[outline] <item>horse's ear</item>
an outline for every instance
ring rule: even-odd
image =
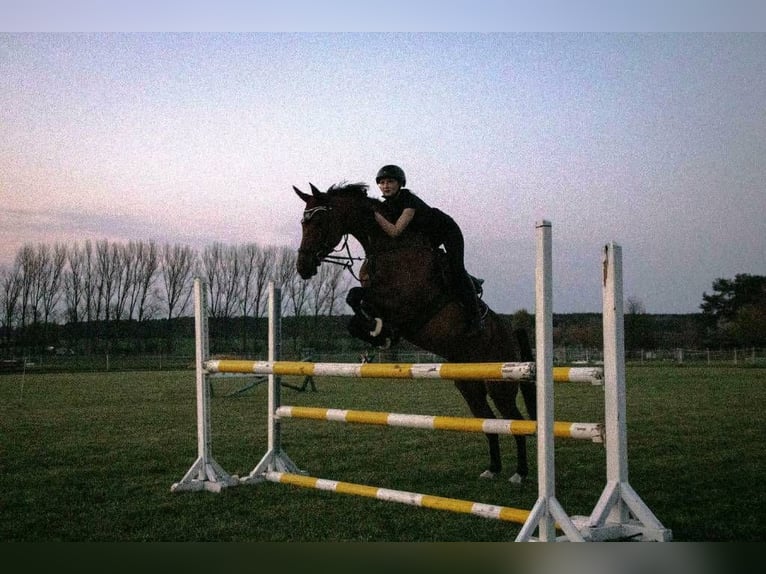
[[[320,190],[315,187],[311,182],[310,185],[310,186],[312,193],[313,196],[318,198],[321,194]]]
[[[297,195],[305,202],[307,202],[311,197],[311,196],[305,193],[300,190],[295,186],[293,186],[293,188]]]

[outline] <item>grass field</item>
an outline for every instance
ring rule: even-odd
[[[471,541],[509,541],[515,538],[520,526],[486,519],[268,483],[228,489],[221,493],[170,493],[171,484],[181,479],[196,457],[196,413],[193,371],[22,375],[0,375],[0,541]],[[627,386],[630,483],[678,541],[764,541],[766,508],[764,490],[766,369],[722,367],[627,367]],[[510,436],[502,438],[507,468],[502,479],[491,481],[477,479],[486,462],[486,442],[482,435],[294,420],[283,424],[283,446],[291,458],[314,476],[530,509],[538,494],[534,480],[520,487],[507,483],[514,453]],[[443,381],[410,381],[317,379],[318,393],[284,390],[283,403],[426,414],[469,415],[453,384]],[[245,475],[266,451],[266,387],[262,384],[239,396],[226,396],[244,384],[241,379],[216,379],[212,404],[213,456],[229,473]],[[605,466],[603,445],[560,439],[556,444],[557,497],[569,514],[589,514],[604,486]],[[556,419],[600,423],[603,418],[603,388],[563,383],[556,386]],[[531,438],[530,455],[534,474],[536,450]]]

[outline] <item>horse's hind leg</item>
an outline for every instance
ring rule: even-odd
[[[487,384],[489,394],[503,419],[521,420],[524,418],[516,403],[516,399],[519,383],[507,381],[494,381]],[[526,436],[522,435],[513,435],[517,451],[517,459],[516,472],[510,479],[511,482],[519,484],[525,480],[529,473]]]
[[[462,380],[456,380],[455,385],[465,400],[471,412],[474,417],[490,419],[496,417],[487,399],[487,393],[483,382]],[[488,442],[489,452],[489,466],[480,476],[484,478],[492,478],[502,470],[502,464],[500,450],[499,438],[497,434],[485,434]]]
[[[537,420],[537,407],[536,386],[534,382],[521,382],[519,386],[530,421],[531,420]]]

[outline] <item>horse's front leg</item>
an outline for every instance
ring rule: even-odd
[[[466,402],[473,416],[477,418],[483,418],[490,419],[496,417],[487,399],[487,393],[483,381],[461,380],[456,380],[454,383]],[[488,442],[489,452],[489,465],[480,475],[481,478],[493,478],[502,471],[502,465],[499,438],[498,434],[485,434]]]
[[[348,325],[349,333],[353,336],[380,348],[385,349],[396,343],[397,338],[390,325],[382,319],[369,303],[365,299],[366,289],[362,287],[355,287],[349,290],[346,299],[347,304],[351,307],[354,313]]]

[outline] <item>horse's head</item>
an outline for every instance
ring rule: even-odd
[[[315,275],[322,259],[328,255],[341,240],[345,232],[341,227],[338,219],[333,212],[329,195],[320,191],[312,184],[310,184],[312,194],[306,194],[293,185],[294,192],[306,203],[301,222],[302,226],[302,237],[297,260],[297,271],[303,279],[307,279]]]
[[[318,266],[334,249],[347,234],[355,237],[367,252],[370,233],[382,233],[374,219],[374,205],[380,201],[367,197],[368,186],[363,183],[344,183],[331,186],[325,193],[320,191],[311,183],[311,194],[304,193],[294,186],[294,191],[306,203],[302,221],[302,238],[298,256],[297,267],[298,272],[303,279],[307,279],[316,274]]]

